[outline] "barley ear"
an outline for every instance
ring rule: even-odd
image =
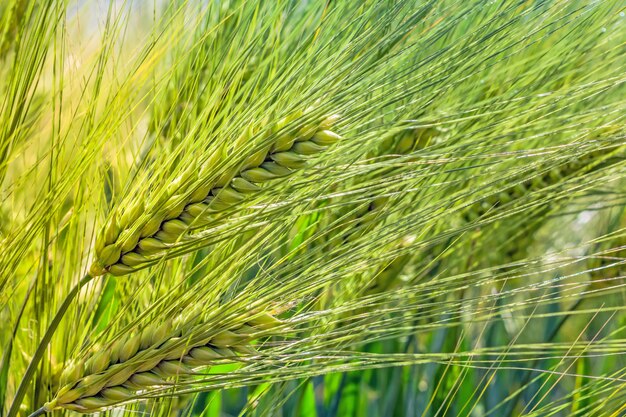
[[[66,409],[84,413],[91,413],[130,400],[149,388],[172,385],[174,380],[181,384],[195,376],[195,369],[209,366],[217,362],[232,361],[243,355],[256,355],[261,354],[249,344],[256,338],[279,333],[286,324],[268,312],[250,314],[247,320],[218,328],[202,322],[199,307],[161,325],[151,324],[140,332],[118,339],[109,347],[90,352],[83,358],[67,368],[62,377],[62,385],[54,399],[44,405],[41,410]],[[187,332],[189,336],[181,337]]]
[[[302,112],[297,112],[277,123],[272,132],[276,135],[273,145],[256,152],[245,160],[238,170],[229,171],[212,183],[208,183],[201,173],[210,171],[211,167],[204,166],[198,175],[194,169],[188,169],[169,185],[153,204],[136,203],[120,215],[114,214],[96,240],[94,260],[89,270],[94,277],[108,273],[118,276],[128,274],[150,265],[166,254],[168,248],[186,234],[189,229],[205,223],[211,214],[226,210],[242,202],[251,194],[260,190],[264,183],[287,176],[304,167],[312,155],[322,153],[342,138],[331,130],[340,117],[332,114],[315,123],[302,124],[293,129],[285,130],[285,126],[302,116]],[[222,148],[210,160],[214,164],[224,157]],[[246,142],[251,134],[247,129],[237,141]]]

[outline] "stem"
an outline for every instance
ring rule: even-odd
[[[571,313],[578,309],[583,300],[581,297],[568,309],[568,314],[561,316],[559,321],[556,325],[550,332],[546,341],[551,342],[556,337],[568,318],[572,316]],[[528,370],[524,371],[524,376],[520,385],[521,387],[525,387],[539,378],[539,376],[531,381],[532,373],[531,369],[536,367],[539,361],[535,359],[531,364]],[[511,401],[507,408],[507,412],[503,415],[512,415],[512,414],[520,400],[523,392],[519,392]]]
[[[327,417],[336,417],[337,413],[339,409],[339,406],[343,391],[347,385],[348,373],[347,371],[342,373],[340,384],[334,396],[327,413]]]
[[[28,416],[29,417],[36,417],[46,413],[46,411],[44,407],[42,407],[40,408]]]
[[[93,278],[91,275],[87,274],[76,284],[68,294],[48,327],[33,356],[21,381],[9,411],[7,417],[16,417],[25,394],[31,379],[41,360],[54,333],[67,310],[81,288]],[[41,408],[31,415],[36,416],[46,412]]]

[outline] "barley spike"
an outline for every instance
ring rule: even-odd
[[[102,234],[97,237],[95,248],[95,258],[89,271],[94,277],[107,273],[114,275],[125,275],[147,266],[159,259],[171,244],[176,242],[193,226],[199,226],[210,214],[226,210],[246,199],[248,194],[259,191],[262,183],[290,175],[295,171],[305,166],[309,156],[323,152],[342,137],[330,130],[338,120],[338,116],[332,115],[317,123],[301,125],[299,128],[284,132],[286,124],[294,121],[303,114],[297,111],[293,116],[282,119],[272,130],[277,136],[273,145],[257,151],[245,160],[239,169],[226,173],[210,184],[192,169],[188,169],[169,186],[157,199],[158,204],[147,207],[142,203],[137,203],[119,215],[113,214]],[[207,171],[221,158],[221,151],[209,160],[201,172]],[[243,143],[250,139],[251,133],[247,131],[237,140]]]
[[[194,368],[206,367],[218,361],[232,360],[241,355],[256,355],[260,353],[248,345],[255,337],[271,335],[285,324],[268,312],[252,314],[244,322],[218,328],[206,325],[199,320],[201,309],[194,310],[162,325],[150,325],[142,331],[124,339],[119,339],[108,348],[89,353],[87,358],[68,367],[61,377],[62,384],[54,399],[44,405],[43,410],[67,409],[85,413],[91,413],[131,399],[140,391],[157,386],[165,386],[194,375]]]

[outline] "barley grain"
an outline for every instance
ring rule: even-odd
[[[182,174],[159,198],[154,207],[146,207],[142,201],[122,212],[120,216],[113,214],[102,234],[97,237],[95,248],[95,259],[90,269],[91,275],[96,276],[109,272],[114,275],[124,275],[146,266],[157,259],[193,225],[197,226],[213,213],[228,209],[246,199],[250,194],[259,191],[262,183],[287,176],[306,165],[308,156],[325,151],[327,147],[340,140],[340,136],[330,130],[339,118],[335,115],[327,117],[315,124],[305,125],[287,132],[285,127],[303,114],[297,113],[277,123],[274,133],[277,137],[272,145],[255,153],[244,161],[240,168],[226,173],[215,181],[208,183],[203,172],[196,174],[192,168]],[[202,170],[208,172],[223,155],[217,151]],[[250,138],[252,133],[247,129],[237,141],[243,146]]]
[[[259,354],[248,344],[255,339],[274,333],[284,326],[283,322],[267,312],[251,315],[241,322],[216,328],[201,321],[195,310],[188,314],[182,315],[161,325],[154,324],[124,339],[119,339],[107,348],[97,350],[67,367],[60,377],[61,386],[54,399],[44,405],[43,410],[67,409],[85,413],[92,412],[132,399],[143,391],[152,387],[172,385],[174,379],[180,380],[194,375],[194,369],[209,366],[217,361],[234,360],[241,356]]]

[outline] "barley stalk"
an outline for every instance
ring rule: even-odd
[[[338,119],[334,114],[316,123],[302,125],[288,131],[284,128],[302,114],[296,114],[278,123],[274,131],[278,133],[271,146],[262,149],[249,157],[238,167],[215,180],[207,180],[211,171],[222,156],[219,152],[202,167],[199,174],[190,169],[174,182],[151,208],[140,201],[120,214],[113,214],[103,232],[96,238],[95,259],[90,269],[92,275],[97,276],[108,272],[114,275],[125,275],[146,266],[158,259],[171,244],[177,241],[192,226],[198,226],[209,220],[211,215],[228,209],[259,190],[263,183],[287,176],[305,166],[309,156],[322,152],[339,140],[340,136],[330,130]],[[251,132],[245,132],[238,141],[245,143],[251,138]]]
[[[274,333],[285,324],[268,312],[252,314],[242,321],[218,326],[200,321],[200,309],[192,309],[191,312],[160,324],[154,323],[140,331],[118,339],[106,348],[92,351],[66,368],[60,376],[60,388],[55,397],[40,409],[45,412],[57,409],[66,409],[86,413],[92,412],[132,399],[151,388],[167,386],[194,376],[197,368],[203,368],[221,361],[235,360],[242,355],[258,354],[250,344],[254,339]]]

